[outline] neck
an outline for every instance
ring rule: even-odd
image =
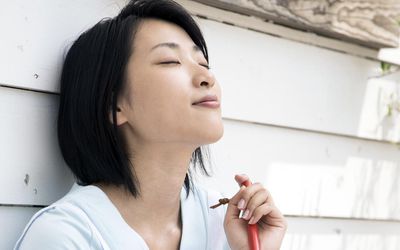
[[[168,144],[168,149],[163,148],[164,145],[152,145],[149,150],[141,146],[141,152],[135,152],[135,156],[132,161],[140,187],[140,197],[136,199],[136,203],[141,203],[136,205],[140,205],[147,209],[146,212],[151,212],[157,217],[161,217],[168,218],[169,215],[177,216],[179,214],[180,202],[180,194],[189,165],[192,149],[186,149],[182,147],[172,147]]]
[[[154,231],[154,225],[158,225],[160,230],[166,230],[161,227],[167,227],[180,225],[180,194],[189,165],[194,148],[189,146],[160,143],[161,144],[141,144],[132,155],[131,161],[139,184],[140,192],[139,197],[135,198],[129,193],[124,191],[120,187],[100,186],[107,194],[118,209],[128,224],[134,227],[145,228],[151,226]]]

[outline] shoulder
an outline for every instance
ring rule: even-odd
[[[81,198],[81,194],[77,194],[73,190],[63,198],[50,206],[42,209],[34,215],[26,227],[14,249],[97,249],[98,241],[92,229],[91,223],[84,210],[81,209],[77,204]]]
[[[91,230],[83,216],[66,205],[61,203],[60,205],[46,208],[38,212],[31,220],[17,244],[15,249],[82,249],[80,248],[91,249],[90,244],[93,242]]]

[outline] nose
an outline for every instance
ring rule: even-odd
[[[212,88],[214,85],[216,81],[214,74],[208,69],[201,65],[197,65],[193,67],[195,67],[195,73],[193,77],[193,82],[194,86],[199,88],[200,87]]]

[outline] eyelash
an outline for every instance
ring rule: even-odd
[[[167,61],[163,62],[158,63],[160,64],[180,64],[180,62],[178,61]],[[209,70],[210,68],[210,66],[206,64],[198,64],[204,67]]]

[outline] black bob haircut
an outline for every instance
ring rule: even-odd
[[[181,6],[171,0],[131,0],[116,17],[104,19],[80,35],[78,39],[74,42],[66,55],[61,75],[60,98],[57,126],[59,144],[63,158],[71,170],[80,185],[88,185],[98,183],[110,184],[123,187],[135,197],[140,196],[140,186],[126,148],[124,141],[118,130],[116,123],[117,99],[124,87],[127,63],[132,53],[132,46],[138,25],[145,19],[153,18],[169,22],[180,26],[200,49],[208,63],[208,54],[206,44],[200,29],[187,11]],[[202,173],[209,176],[209,172],[205,166],[204,161],[208,153],[208,147],[199,147],[194,151],[190,162],[194,169],[200,168]],[[184,186],[188,195],[192,185],[191,168],[185,176]],[[114,122],[110,122],[110,113]]]

